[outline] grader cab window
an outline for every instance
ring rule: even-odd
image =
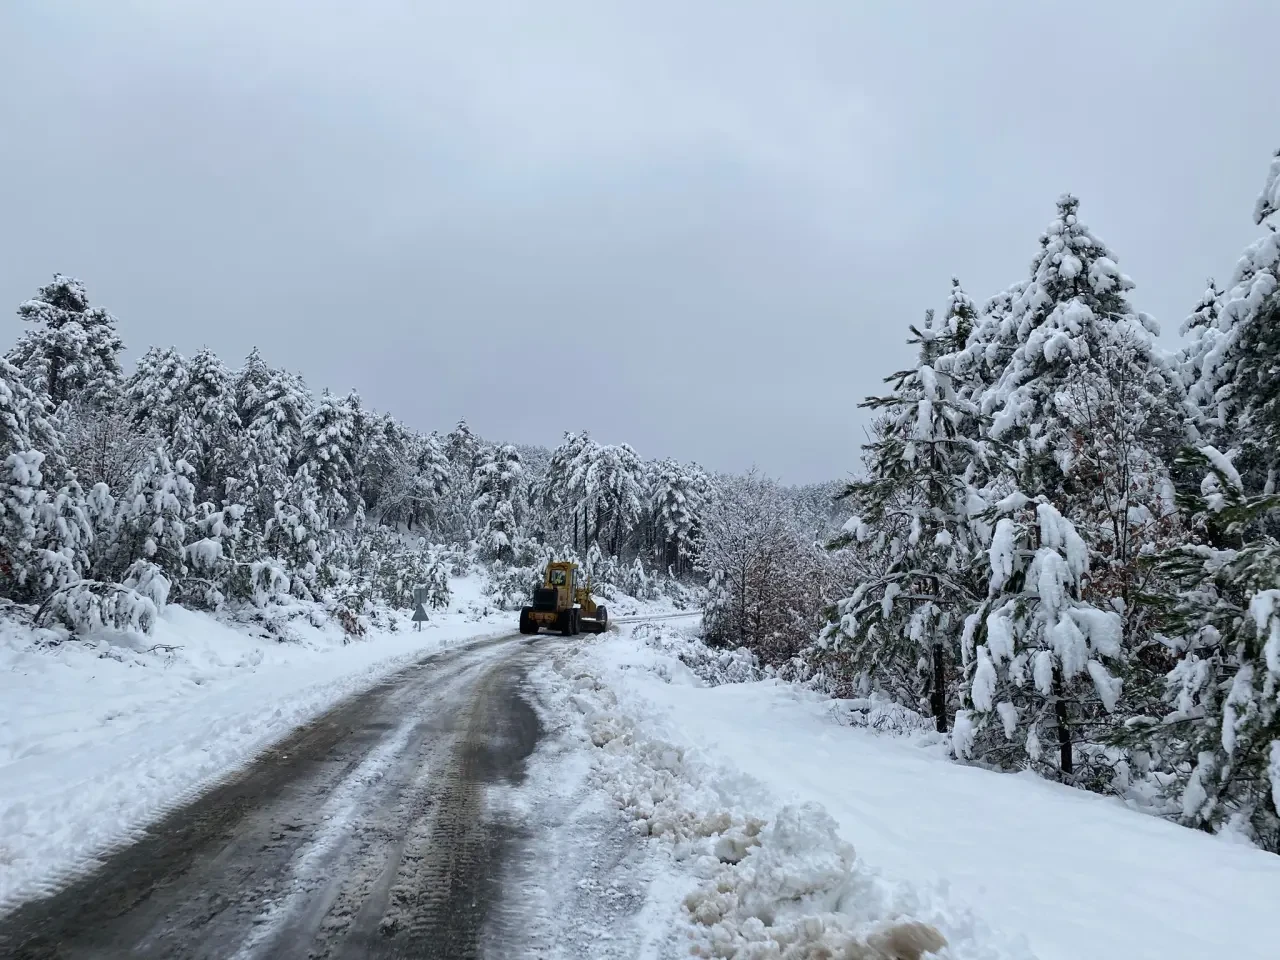
[[[555,569],[550,572],[550,584],[555,587],[565,586],[566,582],[566,571],[562,569]]]

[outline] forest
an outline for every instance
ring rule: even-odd
[[[861,402],[873,423],[855,476],[806,487],[785,486],[758,472],[727,476],[567,431],[555,449],[481,439],[462,421],[446,432],[426,432],[364,405],[358,393],[314,392],[300,376],[254,352],[232,365],[206,348],[187,358],[171,347],[150,347],[127,372],[118,321],[71,276],[57,275],[17,309],[24,330],[0,363],[0,438],[5,467],[0,506],[0,613],[59,644],[100,629],[148,631],[168,603],[273,625],[295,616],[331,616],[357,637],[425,584],[444,603],[452,574],[481,565],[496,607],[519,607],[548,557],[576,558],[602,587],[701,607],[707,644],[749,651],[761,672],[875,709],[892,707],[947,734],[956,760],[1002,770],[1023,770],[1104,794],[1198,829],[1235,832],[1280,853],[1280,493],[1278,489],[1280,336],[1280,153],[1252,213],[1260,233],[1222,287],[1211,281],[1182,324],[1178,350],[1162,349],[1157,322],[1134,305],[1134,285],[1108,247],[1083,223],[1077,198],[1063,195],[1020,280],[980,303],[954,279],[949,300],[908,329],[917,359]]]

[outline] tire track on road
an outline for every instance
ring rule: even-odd
[[[437,725],[449,729],[449,715],[474,701],[462,696],[470,679],[515,669],[521,645],[502,637],[427,657],[305,726],[258,757],[234,777],[151,827],[140,841],[107,859],[98,870],[53,896],[28,903],[0,921],[0,956],[19,958],[205,957],[222,959],[247,946],[249,955],[269,950],[281,929],[295,945],[342,936],[340,923],[331,932],[323,925],[337,899],[329,882],[309,887],[302,881],[310,850],[314,877],[345,876],[343,886],[366,869],[397,856],[394,836],[402,824],[397,809],[416,824],[433,817],[432,806],[471,811],[465,792],[446,777],[444,794],[424,805],[406,785],[435,786],[433,754],[452,756],[447,736],[424,750]],[[348,811],[360,814],[347,830],[325,830],[324,804],[343,788],[351,793]],[[371,944],[352,945],[354,956],[367,956]],[[360,780],[360,771],[381,749],[383,754]],[[432,828],[431,838],[452,835]],[[365,799],[373,816],[366,816],[360,800]],[[319,853],[328,842],[329,861]]]

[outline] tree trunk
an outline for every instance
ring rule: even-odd
[[[1064,687],[1060,671],[1055,667],[1052,689],[1055,700],[1054,707],[1060,758],[1060,768],[1064,774],[1069,775],[1073,774],[1073,760],[1071,739],[1067,706]]]
[[[62,358],[56,354],[50,360],[49,366],[48,383],[48,393],[51,401],[55,408],[61,403],[62,397],[60,396],[61,392],[58,388],[58,383],[63,365]]]
[[[933,647],[933,688],[931,692],[931,708],[936,724],[936,729],[940,732],[947,732],[948,728],[946,686],[945,644],[937,641]]]

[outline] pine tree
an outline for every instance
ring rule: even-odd
[[[482,452],[471,483],[476,496],[471,506],[474,526],[480,533],[480,545],[491,556],[504,561],[510,561],[517,535],[522,505],[519,500],[523,477],[523,466],[519,454],[512,445],[497,447]]]
[[[117,548],[121,564],[143,559],[158,568],[171,585],[187,575],[186,548],[191,525],[196,518],[194,472],[185,460],[172,461],[164,447],[155,450],[117,504],[119,517]]]
[[[195,449],[197,444],[197,429],[191,418],[191,408],[187,401],[191,376],[187,360],[173,348],[150,347],[139,359],[125,389],[125,402],[135,429],[153,435],[170,451],[181,457]]]
[[[1146,691],[1167,666],[1150,627],[1147,605],[1137,601],[1144,592],[1155,588],[1144,554],[1180,538],[1170,463],[1186,438],[1184,392],[1175,370],[1154,348],[1155,322],[1131,308],[1126,296],[1134,284],[1120,272],[1110,251],[1079,221],[1074,197],[1060,199],[1057,219],[1047,228],[1029,278],[1011,302],[998,331],[976,332],[966,353],[985,337],[988,341],[987,357],[1009,351],[1006,364],[981,395],[981,408],[992,417],[988,440],[1005,448],[1012,475],[992,500],[1008,494],[1011,487],[1062,512],[1091,550],[1091,572],[1079,600],[1119,613],[1123,619],[1122,650],[1112,667],[1127,680],[1129,691]],[[1103,740],[1113,719],[1092,703],[1075,702],[1079,712],[1058,726],[1086,728],[1090,735]]]
[[[273,514],[264,526],[263,547],[267,555],[277,558],[290,576],[292,594],[305,599],[317,599],[324,568],[323,549],[329,528],[322,510],[322,494],[312,475],[309,464],[303,464],[285,485],[273,507]]]
[[[84,511],[83,495],[72,474],[59,487],[50,489],[46,475],[58,469],[60,450],[57,434],[46,417],[44,400],[22,382],[20,372],[6,360],[0,360],[0,553],[0,595],[15,599],[28,600],[40,598],[80,576],[88,562],[87,549],[93,535]]]
[[[710,482],[705,473],[697,464],[685,466],[668,459],[655,464],[648,483],[650,507],[654,514],[661,542],[659,561],[663,567],[671,570],[678,576],[685,572],[696,556],[696,543],[701,524],[701,517],[709,491]]]
[[[473,480],[484,446],[472,432],[465,420],[460,420],[453,431],[444,437],[444,449],[450,465],[450,477],[438,522],[441,532],[455,541],[465,541],[473,539],[477,531],[473,528],[473,517],[471,506],[475,499]]]
[[[973,709],[956,714],[953,748],[958,756],[976,758],[1012,769],[1028,762],[1049,774],[1078,779],[1091,786],[1110,769],[1086,749],[1101,738],[1092,727],[1099,713],[1114,713],[1123,687],[1103,661],[1118,661],[1122,654],[1122,620],[1116,612],[1096,608],[1081,598],[1089,571],[1089,549],[1072,524],[1045,500],[1031,501],[1019,493],[998,506],[1006,515],[997,522],[989,551],[990,575],[988,598],[967,621],[962,639],[971,679],[969,694]]]
[[[561,443],[552,453],[546,473],[535,496],[543,509],[543,515],[550,526],[571,535],[573,550],[585,549],[589,538],[588,528],[593,504],[586,501],[585,480],[589,466],[596,454],[597,446],[586,432],[578,433],[566,431]]]
[[[1280,234],[1271,229],[1247,248],[1236,266],[1232,281],[1212,310],[1201,310],[1205,321],[1192,328],[1195,335],[1184,362],[1198,375],[1189,388],[1189,399],[1203,416],[1205,439],[1223,451],[1238,450],[1233,459],[1249,494],[1277,490],[1277,468],[1280,457],[1280,321]],[[1260,225],[1276,213],[1277,170],[1280,160],[1273,160],[1264,190],[1255,207],[1255,219]]]
[[[1077,218],[1078,201],[1068,194],[1058,202],[1058,215],[1041,238],[1041,249],[1031,268],[1031,277],[1002,322],[1006,330],[1016,330],[1016,344],[1002,371],[982,397],[983,410],[992,416],[991,436],[1016,446],[1020,488],[1030,495],[1045,495],[1055,502],[1069,502],[1072,495],[1070,475],[1081,437],[1078,426],[1058,411],[1057,398],[1072,380],[1088,382],[1108,375],[1129,385],[1129,403],[1153,412],[1149,420],[1158,420],[1157,411],[1177,410],[1175,378],[1157,356],[1151,338],[1159,331],[1152,319],[1133,310],[1125,296],[1134,283],[1120,271],[1111,253]],[[1181,437],[1171,434],[1157,439],[1171,451]]]
[[[1280,594],[1280,542],[1260,529],[1259,517],[1280,507],[1280,497],[1274,494],[1246,494],[1242,478],[1228,458],[1208,444],[1185,453],[1187,464],[1205,477],[1200,491],[1182,497],[1191,528],[1206,542],[1180,545],[1165,551],[1158,562],[1173,584],[1172,599],[1157,598],[1158,625],[1178,657],[1166,680],[1164,710],[1133,717],[1119,740],[1164,775],[1158,780],[1171,802],[1171,814],[1187,825],[1213,831],[1229,825],[1272,852],[1280,852]]]
[[[22,335],[7,358],[19,370],[25,383],[39,395],[47,397],[55,408],[69,401],[80,399],[92,404],[107,403],[114,396],[122,376],[119,357],[124,347],[115,330],[116,319],[103,308],[90,306],[84,286],[79,280],[56,273],[52,282],[39,290],[36,296],[20,305],[18,315],[33,328]]]
[[[237,409],[235,380],[231,372],[211,350],[203,348],[193,356],[187,368],[188,378],[183,398],[192,427],[191,449],[181,452],[195,470],[197,499],[220,505],[228,492],[228,481],[242,482],[244,477],[245,453],[242,443],[243,427]]]
[[[955,662],[965,615],[980,596],[973,573],[985,530],[979,514],[986,506],[974,486],[975,472],[985,454],[977,436],[977,412],[952,375],[958,350],[967,340],[975,316],[971,304],[955,282],[947,317],[936,330],[931,310],[922,329],[912,327],[912,343],[920,346],[916,368],[889,376],[892,394],[870,398],[861,405],[880,413],[879,430],[867,450],[868,478],[850,484],[841,494],[859,514],[846,535],[832,544],[837,547],[860,541],[859,549],[875,562],[875,575],[864,578],[852,594],[838,604],[834,621],[824,630],[819,646],[850,661],[853,675],[880,686],[898,701],[917,709],[927,706],[940,730],[947,730],[951,664]]]
[[[604,514],[611,522],[612,529],[608,537],[608,550],[613,557],[619,557],[624,545],[641,518],[644,507],[644,467],[640,456],[626,443],[602,448],[594,466],[599,490],[598,496],[603,507]],[[600,531],[597,521],[597,538]]]
[[[303,426],[312,406],[310,395],[302,379],[281,369],[269,367],[255,348],[246,361],[236,380],[236,412],[243,429],[245,503],[250,523],[260,529],[274,516],[275,504],[300,464],[303,445]]]
[[[316,488],[319,508],[330,526],[335,525],[355,513],[360,506],[355,474],[351,459],[356,443],[354,411],[350,404],[326,391],[320,398],[302,426],[302,441],[300,458]]]

